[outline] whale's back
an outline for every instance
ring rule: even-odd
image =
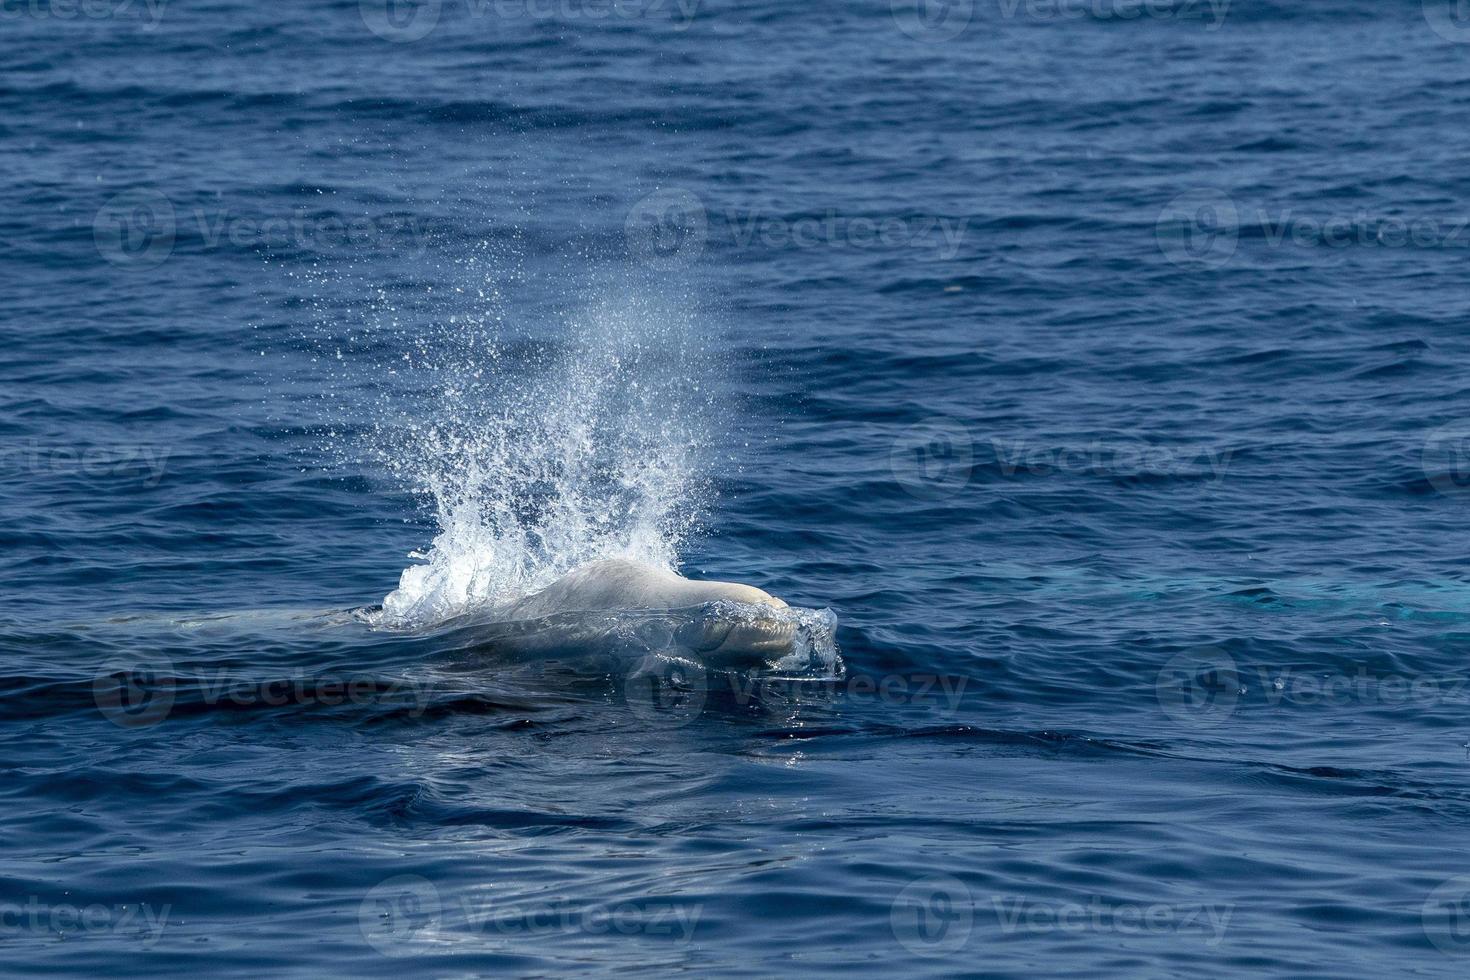
[[[736,583],[690,580],[661,568],[625,559],[606,559],[584,565],[565,575],[543,590],[516,602],[509,611],[509,618],[521,619],[576,612],[637,611],[683,609],[723,600],[742,604],[786,608],[783,601],[755,587]]]
[[[651,637],[664,637],[659,643],[648,643],[729,665],[747,667],[773,662],[791,653],[798,643],[800,611],[789,609],[785,602],[755,587],[736,583],[690,580],[661,568],[626,559],[598,560],[575,569],[542,590],[513,603],[501,618],[522,646],[530,642],[557,645],[572,642],[584,648],[596,645],[601,639],[636,636],[641,644]]]

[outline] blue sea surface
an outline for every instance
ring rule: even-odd
[[[17,975],[560,976],[1465,976],[1470,961],[1470,295],[1470,23],[1450,0],[844,0],[329,0],[299,5],[207,0],[16,0],[0,7],[0,789],[0,972]],[[617,651],[511,652],[475,616],[484,603],[532,590],[579,561],[618,553],[756,587],[835,621],[840,662],[823,674],[659,668],[649,623]]]

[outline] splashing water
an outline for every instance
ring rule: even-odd
[[[505,344],[484,339],[478,330],[463,331],[442,349],[421,348],[418,365],[431,380],[431,410],[405,420],[398,406],[378,428],[377,453],[388,469],[431,501],[440,530],[428,551],[410,555],[422,562],[408,567],[371,621],[378,625],[405,628],[434,624],[469,612],[500,607],[541,588],[580,564],[603,558],[626,558],[674,570],[680,545],[695,528],[707,486],[701,476],[711,390],[705,382],[707,359],[689,316],[645,299],[604,301],[570,324],[567,338],[556,344]]]

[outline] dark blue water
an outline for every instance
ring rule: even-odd
[[[1470,23],[1439,1],[970,3],[478,2],[26,2],[0,9],[0,488],[0,832],[0,950],[7,973],[402,975],[1463,975],[1470,956],[1470,577],[1466,573],[1470,213]],[[691,575],[742,581],[836,617],[845,675],[820,682],[712,674],[700,689],[640,688],[617,655],[512,656],[463,618],[485,581],[634,542]],[[413,566],[465,571],[422,592],[439,611],[376,628],[364,621]],[[567,455],[527,449],[527,424],[544,423],[597,463],[570,474]],[[566,537],[513,553],[509,541],[527,526]]]

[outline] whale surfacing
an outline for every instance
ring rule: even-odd
[[[689,580],[667,570],[625,559],[606,559],[584,565],[570,572],[544,589],[515,603],[511,608],[512,619],[533,618],[565,612],[587,612],[685,609],[720,600],[786,609],[785,602],[755,587],[736,583]]]
[[[691,653],[736,662],[755,662],[781,656],[792,649],[797,625],[785,602],[753,586],[726,582],[690,580],[663,569],[629,560],[607,558],[578,567],[539,592],[514,602],[504,616],[511,621],[539,620],[589,614],[673,614],[663,620],[675,625],[671,641]]]
[[[757,672],[766,675],[819,680],[839,678],[846,672],[836,643],[837,618],[832,610],[795,607],[758,588],[740,583],[690,580],[664,568],[626,559],[602,559],[578,566],[538,591],[510,601],[492,602],[426,626],[455,638],[461,649],[481,651],[485,656],[576,661],[609,656],[623,662],[677,662],[716,672]],[[359,610],[354,616],[373,626],[393,630],[423,628],[382,616],[385,608]]]

